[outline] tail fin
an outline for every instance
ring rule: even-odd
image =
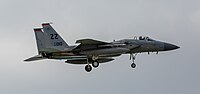
[[[35,33],[36,39],[38,50],[38,52],[39,54],[43,52],[47,52],[47,53],[63,51],[65,50],[65,48],[69,47],[68,45],[61,37],[53,28],[49,23],[44,23],[46,24],[42,24],[43,28],[43,32],[42,29],[34,29]]]
[[[46,41],[50,42],[49,43],[48,47],[49,46],[50,47],[61,51],[70,46],[68,46],[68,45],[62,38],[53,28],[50,24],[51,23],[44,23],[43,25],[42,23],[43,30],[46,35]]]
[[[36,40],[38,50],[38,54],[40,54],[43,49],[45,49],[45,44],[44,37],[44,33],[43,33],[41,28],[36,28],[34,29]]]
[[[47,56],[48,53],[52,54],[50,53],[55,52],[63,51],[67,48],[69,48],[69,46],[67,44],[61,37],[52,27],[49,23],[45,24],[42,24],[43,28],[37,28],[34,29],[36,40],[38,51],[38,55],[35,56],[27,59],[23,61],[32,61],[46,59],[48,58],[48,54]],[[43,29],[43,32],[42,30]]]

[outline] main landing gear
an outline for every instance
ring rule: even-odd
[[[132,59],[133,64],[132,62],[131,67],[134,68],[136,67],[136,64],[134,62],[137,54],[132,54],[131,52],[130,57],[130,61]]]
[[[88,73],[89,72],[92,70],[92,67],[96,68],[99,66],[99,62],[97,61],[98,57],[92,57],[90,61],[87,59],[87,66],[86,64],[85,69]],[[92,66],[90,64],[91,61]]]
[[[99,62],[97,61],[92,61],[92,66],[89,64],[89,61],[88,63],[85,67],[85,69],[88,73],[89,72],[92,70],[92,67],[96,68],[99,66]]]

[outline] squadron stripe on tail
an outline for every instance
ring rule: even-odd
[[[42,28],[34,28],[34,32],[42,32]]]

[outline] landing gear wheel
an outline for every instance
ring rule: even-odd
[[[89,72],[93,69],[92,68],[91,65],[86,65],[85,68],[86,71]]]
[[[93,63],[92,61],[92,65],[95,69],[96,68],[99,66],[99,62],[98,61],[94,61]]]
[[[136,66],[135,62],[134,64],[133,62],[131,65],[132,68],[135,68]]]

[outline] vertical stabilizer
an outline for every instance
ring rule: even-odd
[[[45,33],[43,33],[41,28],[36,28],[34,29],[36,40],[38,52],[39,55],[40,53],[42,50],[42,49],[46,48],[45,47],[44,34]]]
[[[68,46],[68,45],[62,38],[53,28],[49,23],[45,23],[43,24],[42,24],[44,35],[45,33],[45,41],[46,45],[45,43],[46,48],[49,48],[55,50],[62,51],[70,46]]]

